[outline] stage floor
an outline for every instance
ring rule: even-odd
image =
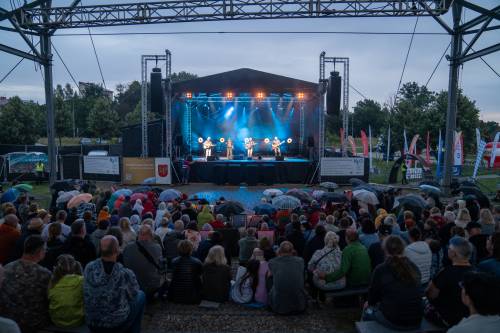
[[[264,157],[260,160],[254,157],[252,160],[243,159],[237,160],[230,160],[225,157],[221,157],[217,160],[213,161],[208,161],[203,157],[196,157],[192,159],[197,162],[216,163],[224,162],[227,163],[240,163],[238,164],[244,163],[263,162],[270,163],[268,162],[275,163],[288,163],[286,162],[295,163],[306,163],[311,162],[308,160],[303,158],[291,157],[285,157],[283,161],[276,161],[274,157]]]

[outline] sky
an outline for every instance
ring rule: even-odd
[[[317,82],[319,77],[319,55],[323,51],[330,57],[348,57],[350,64],[350,84],[365,96],[383,104],[395,95],[410,41],[411,35],[380,35],[312,34],[216,34],[93,36],[107,88],[115,89],[117,84],[140,80],[141,71],[140,60],[142,54],[163,54],[166,48],[172,52],[172,72],[187,71],[202,76],[245,67],[310,81]],[[123,32],[290,31],[303,31],[412,32],[416,18],[339,18],[201,22],[98,28],[91,28],[92,33]],[[460,86],[466,95],[475,101],[481,112],[480,119],[500,121],[500,78],[480,60],[476,59],[463,65],[460,78]],[[415,81],[424,86],[450,41],[449,35],[415,35],[402,82]],[[53,38],[53,43],[77,81],[102,82],[89,36],[57,36]],[[43,81],[40,71],[31,61],[25,60],[0,86],[0,96],[15,96],[44,103]],[[448,89],[448,63],[444,58],[427,87],[432,90],[439,91]],[[54,84],[73,82],[58,57],[54,53]],[[1,43],[27,51],[28,47],[17,34],[0,31]],[[445,32],[431,17],[419,17],[416,32]],[[0,79],[20,60],[15,56],[0,52]],[[475,49],[495,44],[500,40],[500,30],[485,33],[475,45]],[[500,73],[500,52],[483,57],[496,71]],[[129,0],[84,0],[83,4],[132,2]],[[350,108],[363,98],[351,88],[350,95]],[[57,34],[88,33],[87,29],[59,30]],[[498,2],[494,0],[483,0],[480,4],[490,8]],[[54,0],[54,6],[68,5],[70,0]],[[0,5],[10,10],[10,0],[0,0]],[[466,21],[474,16],[471,11],[465,10]],[[445,21],[450,22],[451,13],[442,16]],[[333,71],[333,66],[328,66],[327,71]]]

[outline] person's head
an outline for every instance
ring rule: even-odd
[[[288,241],[283,241],[280,245],[278,251],[278,255],[281,256],[290,256],[294,255],[294,247],[292,243]]]
[[[148,225],[143,225],[139,228],[138,235],[138,240],[143,241],[153,241],[154,237],[153,231],[151,227]]]
[[[119,244],[119,246],[122,246],[123,242],[123,233],[120,228],[121,227],[115,226],[111,227],[110,227],[107,232],[106,235],[110,235],[114,236],[117,240]]]
[[[455,227],[452,227],[450,233],[451,231],[451,237],[457,236],[465,238],[466,237],[465,233],[465,229],[461,227],[457,226],[453,226]]]
[[[109,226],[109,220],[102,220],[98,222],[97,227],[100,230],[107,230]]]
[[[383,225],[389,225],[391,226],[397,224],[397,219],[395,215],[393,214],[388,214],[384,219]]]
[[[69,275],[82,275],[82,269],[81,264],[77,261],[75,259],[72,255],[67,254],[63,254],[58,256],[53,271],[49,285],[49,289],[53,288],[64,276]]]
[[[324,241],[325,247],[330,248],[334,248],[338,247],[339,236],[334,232],[330,231],[326,233],[326,234],[324,237]]]
[[[498,261],[500,261],[500,232],[497,232],[488,237],[487,244],[487,249],[491,256],[497,260]]]
[[[422,234],[422,233],[419,228],[415,227],[411,229],[410,229],[408,233],[409,239],[411,243],[417,242],[421,240]]]
[[[106,261],[111,261],[116,262],[118,256],[120,251],[120,247],[118,239],[115,236],[111,235],[106,235],[101,239],[100,244],[100,254],[102,259]]]
[[[295,222],[299,222],[299,215],[295,213],[292,213],[290,216],[290,221],[291,223]]]
[[[420,280],[418,276],[418,270],[415,269],[413,265],[411,265],[408,259],[404,258],[404,254],[405,244],[403,240],[398,236],[390,235],[384,240],[382,245],[386,256],[386,261],[389,265],[390,268],[397,278],[405,283],[413,285],[420,285]]]
[[[404,220],[411,219],[411,220],[415,220],[415,217],[413,212],[408,210],[405,210],[403,214]]]
[[[184,213],[181,217],[181,221],[183,222],[184,226],[188,226],[191,222],[189,215],[185,214]]]
[[[332,215],[328,215],[326,218],[326,223],[330,225],[333,225],[335,222],[335,217]]]
[[[166,206],[165,202],[160,202],[158,206],[158,210],[166,210]]]
[[[264,251],[258,247],[256,249],[255,247],[252,253],[251,259],[254,259],[260,261],[265,261],[264,255]]]
[[[384,240],[384,239],[392,234],[392,225],[381,224],[378,230],[379,239]]]
[[[174,231],[177,232],[182,232],[184,229],[184,224],[182,220],[177,220],[176,222],[175,220],[174,227]]]
[[[92,219],[92,212],[88,210],[86,210],[83,214],[82,218],[87,221],[93,220]]]
[[[167,218],[162,218],[160,222],[160,226],[166,228],[168,227],[169,223],[169,219]]]
[[[478,314],[483,316],[496,315],[500,315],[500,304],[497,299],[500,299],[500,279],[494,275],[481,272],[471,272],[473,271],[465,273],[464,278],[460,285],[462,288],[461,296],[463,304],[467,306],[469,309],[470,314]]]
[[[220,266],[228,264],[227,263],[227,261],[223,247],[219,245],[218,245],[211,247],[205,260],[205,264],[215,264],[216,266]]]
[[[62,228],[61,224],[57,223],[51,223],[48,227],[48,241],[52,241],[56,239],[60,236],[62,232]]]
[[[50,221],[51,216],[50,215],[46,210],[42,209],[37,212],[37,216],[42,220],[44,224],[48,224]]]
[[[28,225],[28,229],[30,230],[37,231],[41,233],[44,227],[43,221],[39,218],[37,217],[33,217],[35,218],[31,218]]]
[[[481,229],[482,227],[480,223],[476,222],[469,222],[466,227],[466,229],[470,237],[481,234]]]
[[[450,211],[448,210],[444,212],[443,216],[445,220],[446,223],[451,223],[455,221],[456,217],[455,213],[452,211]]]
[[[223,223],[224,223],[225,217],[224,219],[224,215],[220,214],[217,214],[216,217],[216,221]]]
[[[363,218],[361,221],[361,229],[362,233],[367,234],[373,234],[377,231],[373,222],[370,218]]]
[[[348,229],[347,231],[346,229],[345,239],[346,237],[346,242],[349,244],[355,242],[359,240],[359,236],[356,230]]]
[[[455,223],[460,224],[466,225],[467,224],[470,222],[471,222],[471,217],[467,208],[463,208],[458,211]]]
[[[391,235],[386,238],[383,243],[383,248],[386,255],[387,256],[402,256],[404,252],[405,246],[404,242],[401,238],[397,236]]]
[[[317,225],[315,229],[315,232],[316,236],[320,238],[325,237],[326,233],[326,230],[324,226],[322,225]]]
[[[154,220],[150,218],[147,218],[142,221],[142,225],[148,225],[152,228],[154,229]]]
[[[441,212],[439,208],[437,207],[432,207],[430,210],[430,215],[431,217],[436,216],[441,216]]]
[[[254,228],[248,228],[246,231],[247,237],[255,237],[256,231],[256,229]]]
[[[189,230],[194,231],[198,231],[198,228],[196,223],[195,222],[191,222],[187,225],[186,229]]]
[[[325,213],[321,212],[319,215],[319,220],[322,221],[326,221],[326,219],[327,215]]]
[[[104,206],[101,210],[102,211],[109,213],[109,207],[108,206]]]
[[[71,224],[71,235],[75,237],[79,237],[84,238],[86,235],[86,230],[85,223],[83,219],[78,219]]]
[[[9,214],[4,217],[4,224],[7,225],[12,226],[10,227],[17,228],[18,226],[19,220],[17,216],[13,214]]]
[[[486,208],[484,208],[480,210],[480,220],[482,224],[488,225],[495,224],[494,216],[493,215],[490,209]]]
[[[464,238],[459,236],[455,236],[450,239],[448,251],[448,256],[452,263],[463,263],[468,261],[472,253],[472,247],[470,243]]]
[[[130,221],[128,217],[122,217],[121,219],[120,217],[119,224],[120,228],[123,232],[128,231],[131,229],[130,226]]]
[[[191,242],[187,240],[182,240],[178,243],[178,247],[177,247],[179,255],[185,257],[191,256],[193,250],[193,246]]]
[[[349,219],[345,217],[341,218],[339,222],[340,228],[341,229],[345,230],[349,228],[351,223]]]
[[[67,215],[66,211],[62,210],[59,210],[56,214],[56,220],[61,223],[64,223],[65,219],[66,221]]]
[[[42,238],[38,235],[31,235],[26,238],[23,245],[23,259],[31,261],[37,263],[45,258],[45,243]]]
[[[427,230],[431,230],[436,229],[437,225],[435,220],[431,218],[430,218],[426,220],[424,224],[424,229]]]
[[[259,248],[263,250],[265,250],[272,249],[272,245],[270,240],[266,237],[264,237],[259,239]]]
[[[262,222],[260,226],[260,230],[263,231],[269,231],[269,227],[268,223],[264,222]]]
[[[201,229],[203,231],[213,231],[213,227],[210,225],[212,224],[207,223],[203,224],[203,225]]]

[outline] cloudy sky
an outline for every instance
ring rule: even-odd
[[[114,88],[118,84],[140,79],[140,57],[144,54],[162,54],[166,48],[172,52],[172,70],[176,72],[184,70],[201,76],[239,68],[246,67],[316,82],[318,78],[319,53],[324,50],[328,56],[350,57],[350,83],[367,97],[383,103],[396,93],[411,35],[302,34],[220,34],[93,36],[101,63],[107,88]],[[409,32],[413,30],[416,18],[332,18],[328,19],[311,19],[236,21],[201,23],[189,23],[100,28],[91,28],[92,33],[127,32],[286,31],[303,31]],[[466,95],[474,100],[481,111],[481,119],[500,121],[500,78],[478,58],[465,64],[461,75],[460,84]],[[446,35],[416,35],[409,56],[403,82],[412,81],[425,84],[451,39]],[[77,81],[101,81],[96,61],[88,35],[82,36],[55,36],[53,42]],[[32,62],[25,60],[0,86],[0,96],[18,96],[43,102],[44,98],[41,73]],[[429,88],[436,91],[447,89],[448,75],[448,62],[444,58],[429,84]],[[59,59],[54,55],[54,82],[63,84],[72,81]],[[416,32],[443,32],[442,28],[431,18],[419,18]],[[29,50],[19,37],[12,33],[0,32],[0,39],[3,44]],[[0,52],[0,78],[19,61],[17,57]],[[496,44],[500,39],[500,29],[484,35],[474,48]],[[483,57],[496,71],[500,73],[500,52]],[[57,34],[87,33],[86,29],[60,30]],[[362,97],[351,89],[351,107]],[[487,7],[492,7],[498,0],[480,1]],[[0,0],[0,5],[10,10],[9,0]],[[67,5],[70,0],[55,0],[54,5]],[[132,2],[129,0],[107,0],[100,3]],[[100,2],[96,0],[83,0],[84,5]],[[466,9],[465,16],[468,20],[474,14]],[[450,22],[450,13],[444,19]]]

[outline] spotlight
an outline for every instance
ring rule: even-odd
[[[293,138],[288,138],[287,141],[288,144],[291,144],[293,140],[291,139]]]
[[[224,115],[224,118],[227,119],[231,116],[234,110],[234,108],[232,105],[226,112]]]
[[[225,140],[224,138],[220,138],[219,140],[222,144],[223,142],[224,144]]]
[[[269,138],[265,138],[264,140],[265,144],[267,144],[271,141],[270,140]]]
[[[257,92],[256,96],[258,100],[259,99],[264,99],[265,95],[264,92]]]
[[[186,92],[185,95],[186,98],[188,99],[192,99],[192,93],[190,92]]]
[[[226,98],[230,100],[231,98],[232,100],[234,96],[232,92],[226,92]]]
[[[299,92],[297,95],[297,97],[300,101],[301,100],[305,98],[305,94],[303,92]]]
[[[202,137],[199,137],[198,140],[199,143],[203,143],[203,141],[204,141]]]

